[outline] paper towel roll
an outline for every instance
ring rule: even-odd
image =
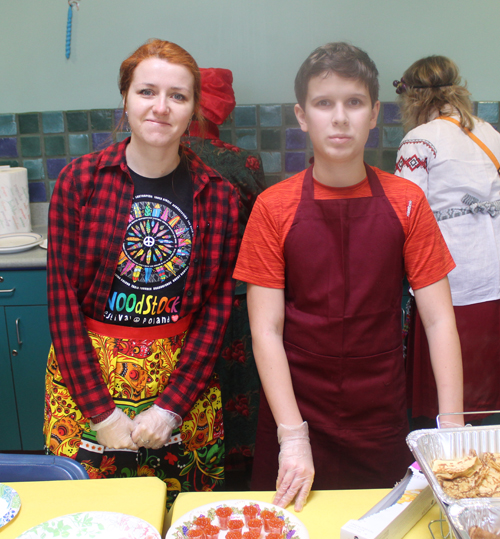
[[[17,232],[29,232],[32,230],[31,225],[29,201],[28,181],[26,168],[18,167],[2,167],[0,169],[0,234],[5,234]]]

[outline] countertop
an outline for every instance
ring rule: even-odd
[[[39,245],[28,250],[16,253],[0,253],[0,270],[38,269],[45,269],[47,262],[47,250],[40,247]],[[47,237],[47,226],[33,226],[33,232],[40,234],[46,239]]]

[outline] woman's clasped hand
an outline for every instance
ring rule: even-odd
[[[108,448],[136,450],[140,447],[159,449],[167,443],[171,436],[173,430],[181,424],[180,418],[175,414],[161,408],[157,405],[153,406],[137,415],[132,421],[120,408],[116,407],[112,414],[102,422],[97,424],[91,423],[92,428],[96,433],[98,443]]]

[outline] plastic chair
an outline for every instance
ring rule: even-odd
[[[55,480],[89,479],[88,474],[84,467],[77,462],[69,458],[49,455],[4,454],[0,454],[0,482],[50,481]]]

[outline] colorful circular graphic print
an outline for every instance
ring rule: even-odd
[[[116,275],[120,280],[130,286],[139,285],[149,285],[155,289],[162,288],[176,281],[187,271],[192,245],[192,229],[186,216],[178,206],[166,200],[148,196],[147,198],[137,197],[132,205],[131,214],[123,246],[123,251],[118,263]]]

